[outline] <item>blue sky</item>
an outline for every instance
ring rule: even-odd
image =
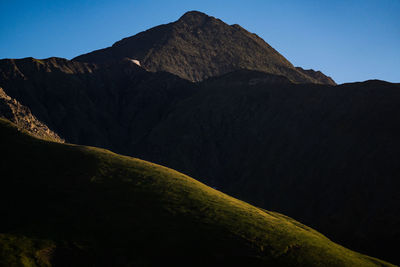
[[[400,0],[339,0],[333,1],[249,0],[245,1],[233,0],[197,0],[133,0],[129,1],[115,0],[103,0],[97,1],[77,0],[61,1],[55,0],[37,1],[0,0],[0,58],[19,58],[31,56],[37,58],[45,58],[53,56],[69,58],[97,49],[107,47],[124,37],[130,36],[154,26],[177,20],[185,11],[198,10],[221,19],[230,24],[236,23],[259,35],[295,65],[320,70],[334,78],[338,83],[378,79],[394,82],[400,82]]]

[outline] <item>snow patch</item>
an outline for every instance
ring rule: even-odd
[[[131,59],[129,60],[139,66],[141,66],[140,61],[135,59]]]

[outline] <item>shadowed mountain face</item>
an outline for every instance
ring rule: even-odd
[[[167,73],[151,73],[144,70],[131,61],[127,60],[99,66],[93,64],[81,63],[59,58],[53,58],[46,60],[38,60],[31,58],[17,60],[0,60],[0,82],[7,94],[28,106],[37,117],[69,142],[104,147],[126,154],[131,154],[131,145],[140,141],[167,114],[177,101],[190,95],[193,90],[191,83]]]
[[[399,226],[400,210],[398,193],[400,171],[396,151],[400,151],[398,118],[400,97],[399,85],[378,81],[373,81],[335,86],[291,83],[287,77],[245,70],[235,72],[194,84],[167,73],[153,73],[147,72],[129,60],[99,65],[54,58],[46,60],[25,59],[0,61],[0,84],[6,93],[31,109],[34,115],[53,129],[69,142],[100,146],[172,167],[223,191],[262,207],[285,213],[319,230],[335,241],[354,249],[394,262],[400,262],[394,245],[400,242]]]
[[[233,71],[243,69],[256,70],[279,75],[284,75],[292,81],[299,83],[309,83],[336,84],[333,80],[319,72],[318,75],[296,68],[273,48],[258,36],[247,31],[238,25],[228,25],[218,19],[196,11],[192,11],[185,14],[176,22],[156,27],[117,42],[111,47],[99,50],[74,58],[73,61],[90,62],[95,63],[106,62],[128,58],[139,60],[141,65],[151,71],[166,71],[191,81],[199,81]]]

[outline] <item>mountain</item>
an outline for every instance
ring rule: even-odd
[[[30,109],[34,115],[69,142],[103,147],[171,167],[234,196],[266,209],[282,212],[316,229],[335,241],[353,249],[396,263],[400,262],[396,249],[391,245],[399,242],[400,206],[397,192],[399,171],[395,153],[400,150],[397,118],[400,112],[397,104],[400,100],[399,85],[378,81],[371,81],[336,86],[312,84],[294,84],[287,77],[247,70],[240,70],[198,83],[192,83],[165,72],[149,72],[128,59],[100,64],[86,63],[56,58],[41,60],[28,58],[17,60],[0,60],[0,84],[6,93]]]
[[[29,132],[37,137],[42,138],[48,140],[59,142],[63,142],[65,141],[55,133],[49,129],[46,125],[39,121],[31,112],[28,108],[20,104],[17,100],[13,99],[7,95],[0,86],[0,118],[4,118],[9,120],[13,122],[17,125],[19,129],[24,130]]]
[[[18,130],[16,126],[0,118],[1,171],[0,186],[0,211],[4,216],[0,223],[0,266],[175,266],[277,266],[393,266],[388,263],[354,252],[336,244],[317,232],[281,214],[260,209],[226,195],[174,170],[140,160],[115,154],[109,151],[97,148],[50,142],[35,138]]]
[[[164,71],[169,72],[191,81],[198,81],[242,69],[256,70],[288,77],[291,81],[299,83],[318,83],[335,85],[334,81],[320,72],[306,71],[296,68],[286,59],[257,35],[249,32],[238,25],[228,25],[220,20],[197,11],[191,11],[183,15],[178,21],[153,28],[117,42],[110,47],[76,57],[73,61],[97,63],[108,62],[128,58],[139,61],[144,68],[150,71]]]
[[[174,168],[224,192],[266,209],[282,212],[316,229],[335,241],[352,249],[399,264],[400,258],[394,245],[400,242],[400,200],[396,191],[399,186],[397,153],[400,149],[399,136],[399,85],[377,80],[333,86],[328,77],[317,71],[296,68],[263,41],[236,25],[231,26],[199,12],[189,12],[176,22],[154,28],[116,43],[113,47],[91,53],[72,60],[53,58],[38,60],[33,58],[0,60],[0,86],[3,90],[0,106],[6,108],[2,116],[14,120],[23,129],[38,129],[31,116],[69,142],[100,147]],[[221,57],[210,57],[214,48]]]

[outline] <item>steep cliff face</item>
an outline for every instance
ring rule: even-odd
[[[20,130],[24,130],[32,134],[37,137],[48,140],[58,142],[64,142],[64,140],[57,134],[48,128],[45,124],[41,122],[33,115],[28,107],[22,105],[15,99],[13,99],[6,94],[0,86],[0,117],[7,119],[16,124]]]
[[[153,28],[117,42],[111,47],[99,50],[74,58],[73,61],[100,63],[129,58],[140,61],[141,65],[151,71],[166,71],[191,81],[200,81],[210,77],[218,76],[233,71],[243,69],[256,70],[278,75],[282,75],[297,83],[318,83],[335,85],[334,81],[321,73],[317,75],[311,75],[307,72],[296,69],[292,64],[267,43],[255,34],[249,32],[238,25],[229,25],[220,20],[200,12],[192,11],[183,15],[178,21]]]

